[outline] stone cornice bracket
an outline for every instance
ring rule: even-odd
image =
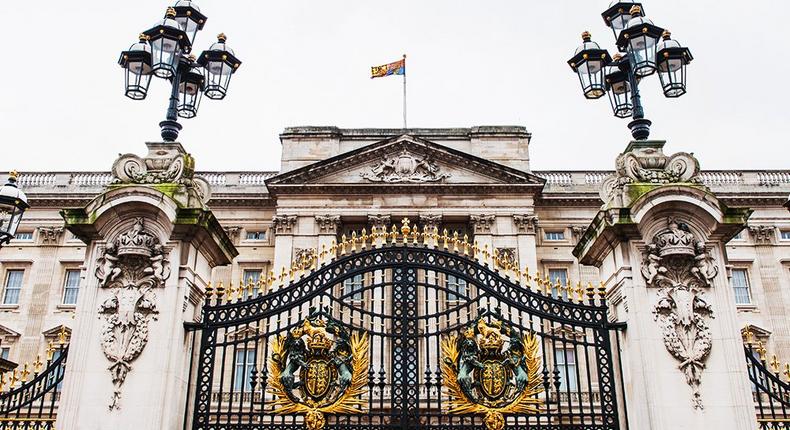
[[[600,194],[602,201],[608,203],[623,193],[625,185],[633,183],[664,184],[680,183],[695,184],[702,183],[699,177],[700,169],[699,161],[693,154],[681,152],[668,156],[663,153],[663,147],[666,141],[632,141],[623,153],[618,156],[615,163],[616,173],[607,177],[602,183]],[[616,202],[618,206],[623,202]]]
[[[480,215],[470,215],[470,221],[473,227],[475,234],[482,234],[491,232],[491,228],[494,223],[495,219],[495,215],[489,215],[484,214]]]
[[[578,242],[581,238],[587,229],[588,226],[578,225],[571,225],[573,226],[569,226],[573,238],[575,243],[579,243]]]
[[[194,176],[195,161],[191,154],[187,153],[180,143],[158,142],[146,143],[150,152],[144,157],[140,157],[134,154],[123,154],[114,162],[111,171],[113,176],[112,185],[130,184],[153,185],[174,185],[183,187],[183,190],[171,190],[174,198],[183,197],[182,205],[192,207],[203,206],[210,198],[211,191],[208,183],[205,179]]]
[[[677,218],[668,218],[667,227],[657,232],[647,247],[641,272],[648,286],[660,288],[657,294],[658,298],[653,310],[655,320],[659,322],[666,350],[680,363],[679,368],[684,374],[693,394],[692,403],[697,410],[703,408],[700,390],[701,376],[712,347],[711,333],[708,321],[713,318],[713,308],[704,300],[704,289],[712,287],[712,280],[718,275],[718,267],[706,248],[704,242],[696,238],[687,223]]]
[[[297,215],[275,215],[272,221],[273,227],[275,231],[275,234],[293,234],[293,229],[297,221]]]
[[[515,214],[517,215],[513,215],[514,222],[519,232],[531,234],[535,234],[538,226],[539,220],[538,216],[534,214],[521,215]]]
[[[765,225],[748,225],[747,227],[755,243],[763,245],[772,244],[776,238],[775,226]]]
[[[171,272],[170,263],[168,258],[169,250],[164,247],[157,236],[145,228],[144,219],[138,216],[134,221],[131,227],[106,245],[97,260],[95,275],[99,282],[99,288],[110,290],[110,296],[99,305],[98,313],[104,318],[101,333],[101,345],[105,356],[112,363],[108,368],[111,374],[114,390],[109,402],[109,409],[114,410],[120,408],[121,389],[132,363],[140,354],[148,342],[150,320],[155,320],[158,313],[155,289],[163,287]]]
[[[54,245],[59,243],[60,239],[64,232],[64,227],[38,227],[38,237],[41,244],[46,245]]]
[[[437,231],[441,225],[443,216],[440,214],[420,214],[418,218],[418,222],[422,225],[423,229],[429,231]]]
[[[237,226],[225,226],[227,227],[223,227],[223,229],[227,235],[230,240],[235,244],[240,235],[242,228],[243,227]]]
[[[320,234],[327,234],[336,235],[341,224],[341,219],[339,215],[315,215],[316,224],[318,225]]]
[[[391,223],[391,215],[368,215],[368,222],[371,227],[371,231],[376,231],[380,232],[383,231],[387,231],[388,227]]]

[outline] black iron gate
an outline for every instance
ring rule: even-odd
[[[403,232],[381,233],[352,239],[296,263],[289,273],[234,288],[216,287],[209,291],[200,325],[194,325],[196,346],[191,372],[194,384],[187,407],[193,408],[184,428],[196,429],[377,429],[381,428],[542,429],[620,429],[615,370],[619,370],[611,345],[612,333],[603,291],[590,285],[552,283],[539,275],[533,276],[467,242],[431,232],[419,233],[406,228]],[[262,294],[287,277],[294,279],[287,286]]]

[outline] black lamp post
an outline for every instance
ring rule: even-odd
[[[197,58],[190,54],[196,34],[204,27],[206,18],[195,3],[190,0],[178,0],[174,6],[167,9],[164,19],[157,21],[153,27],[140,34],[139,41],[122,53],[118,63],[125,69],[125,96],[139,101],[146,97],[152,76],[170,80],[171,84],[171,92],[166,117],[160,124],[162,139],[167,142],[175,142],[182,127],[177,118],[191,118],[196,117],[203,93],[209,98],[218,100],[224,98],[227,93],[231,75],[236,72],[241,63],[235,56],[232,50],[225,45],[226,37],[223,33],[218,36],[218,42],[214,44]]]
[[[0,188],[0,248],[3,244],[7,244],[11,239],[15,237],[17,229],[20,223],[25,210],[29,207],[25,193],[16,187],[17,173],[13,170],[9,175],[7,183]]]
[[[670,33],[652,22],[644,16],[641,3],[630,1],[614,1],[602,15],[608,27],[612,29],[618,49],[622,54],[616,54],[612,59],[607,51],[591,40],[590,32],[582,33],[583,43],[568,62],[571,68],[579,77],[585,97],[589,99],[599,98],[608,93],[614,115],[621,118],[631,117],[632,121],[628,125],[634,139],[645,140],[649,137],[651,121],[645,118],[639,90],[639,85],[642,79],[658,72],[664,95],[671,98],[678,97],[686,93],[686,66],[693,58],[689,50],[670,38]]]

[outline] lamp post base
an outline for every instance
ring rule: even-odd
[[[652,123],[649,119],[640,118],[639,119],[635,119],[628,124],[629,129],[631,130],[632,136],[635,140],[647,140],[649,136],[650,132],[650,127]]]
[[[166,120],[159,123],[161,130],[161,136],[165,142],[174,142],[177,140],[179,133],[183,126],[176,121]]]

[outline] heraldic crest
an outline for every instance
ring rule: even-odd
[[[272,355],[269,362],[269,392],[274,395],[275,412],[279,414],[304,414],[306,430],[322,430],[326,424],[325,414],[361,414],[367,402],[360,398],[367,390],[369,360],[368,355],[369,342],[367,334],[359,332],[350,333],[340,322],[332,318],[328,312],[311,308],[307,318],[285,335],[281,335],[272,343]]]
[[[538,340],[534,333],[522,333],[502,318],[497,311],[482,315],[461,329],[461,334],[453,334],[441,340],[443,359],[441,366],[444,387],[450,399],[447,409],[448,414],[483,414],[486,430],[502,430],[505,425],[504,414],[530,414],[539,413],[543,401],[536,396],[543,391],[540,372],[542,367]]]

